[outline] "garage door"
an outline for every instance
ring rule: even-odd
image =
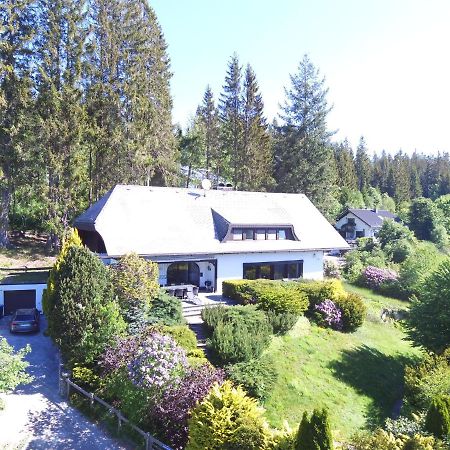
[[[5,315],[13,313],[16,309],[25,308],[32,308],[36,307],[36,290],[16,290],[12,291],[4,291],[4,313]]]

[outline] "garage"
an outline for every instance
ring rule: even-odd
[[[4,292],[4,315],[12,314],[15,310],[23,308],[36,308],[36,290],[13,290]]]

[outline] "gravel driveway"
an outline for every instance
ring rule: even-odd
[[[24,448],[31,449],[93,449],[124,449],[127,448],[109,437],[102,428],[92,423],[79,412],[67,404],[60,396],[58,392],[58,361],[57,352],[50,338],[44,336],[42,331],[46,329],[45,318],[41,323],[41,332],[37,334],[10,335],[8,327],[9,319],[4,317],[0,322],[0,336],[5,337],[10,345],[18,349],[24,347],[28,342],[33,350],[26,357],[30,364],[28,371],[34,376],[34,380],[31,384],[24,386],[19,386],[14,393],[6,396],[6,409],[0,412],[0,449],[7,448],[15,448],[15,446],[8,447],[8,444],[27,443]]]

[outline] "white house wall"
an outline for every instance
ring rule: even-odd
[[[35,290],[36,294],[36,308],[42,312],[42,299],[44,291],[47,287],[47,284],[18,284],[10,285],[4,284],[6,285],[0,285],[0,306],[4,306],[4,293],[10,291],[33,290]]]
[[[354,218],[355,220],[355,231],[364,231],[364,237],[374,237],[374,229],[368,225],[360,219],[353,214],[352,213],[348,213],[338,221],[336,223],[336,227],[339,231],[340,230],[342,226],[346,224],[348,222],[348,218]]]
[[[266,253],[231,254],[219,255],[216,256],[218,269],[217,280],[217,292],[221,294],[222,288],[222,282],[231,279],[243,279],[243,263],[250,263],[286,261],[292,261],[303,260],[303,277],[309,279],[323,279],[323,251],[312,251],[310,252],[288,252]]]

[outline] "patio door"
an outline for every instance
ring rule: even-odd
[[[168,267],[167,272],[167,285],[191,284],[196,286],[200,286],[200,270],[198,265],[194,262],[182,262],[178,263],[173,263]]]

